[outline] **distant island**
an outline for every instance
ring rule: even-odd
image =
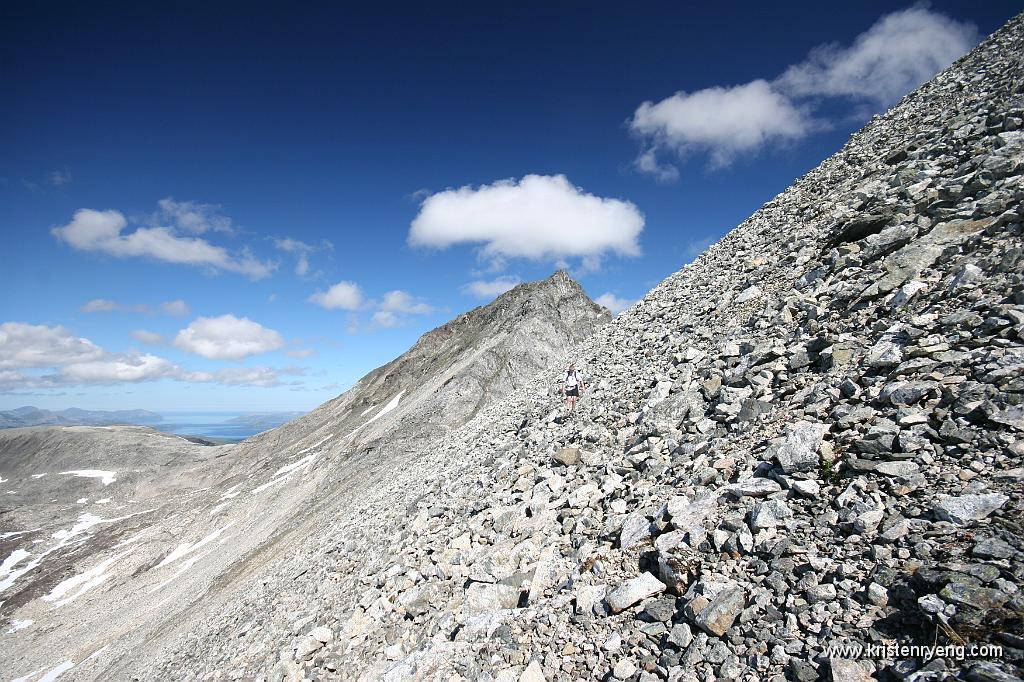
[[[52,425],[56,426],[133,424],[158,426],[164,419],[160,414],[142,409],[106,411],[71,408],[55,411],[29,406],[25,406],[7,411],[0,411],[0,428],[10,428]]]

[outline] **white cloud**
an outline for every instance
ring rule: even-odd
[[[177,300],[168,301],[161,304],[160,308],[163,313],[174,316],[184,316],[189,314],[190,310],[189,306],[181,299],[175,299]]]
[[[419,247],[446,248],[461,243],[482,244],[481,255],[487,259],[526,258],[536,260],[581,257],[589,267],[594,267],[607,252],[629,257],[641,254],[638,239],[644,225],[644,217],[632,202],[595,196],[571,184],[564,175],[548,176],[528,175],[519,180],[509,179],[478,187],[467,186],[435,193],[423,200],[418,214],[412,222],[408,238],[409,245]]]
[[[636,163],[638,169],[654,173],[663,179],[670,179],[673,174],[657,162],[655,149],[668,149],[681,156],[693,153],[708,152],[713,167],[725,167],[739,154],[757,151],[769,143],[800,139],[814,127],[811,120],[795,106],[791,100],[775,90],[765,80],[756,80],[744,85],[708,88],[691,93],[679,92],[657,103],[645,102],[638,107],[630,124],[632,131],[647,141],[648,147],[641,154]]]
[[[411,295],[404,291],[398,290],[393,290],[384,294],[382,302],[379,305],[379,310],[384,311],[411,314],[429,314],[435,311],[435,308],[423,302],[415,300]]]
[[[399,326],[406,320],[392,311],[380,310],[373,314],[372,318],[372,322],[375,326],[385,328],[391,328]]]
[[[624,310],[630,307],[638,301],[634,300],[624,299],[616,296],[610,292],[606,292],[595,299],[596,302],[609,310],[613,315],[617,315]]]
[[[191,265],[239,273],[257,279],[267,276],[275,269],[275,264],[257,260],[245,248],[239,255],[232,255],[225,249],[199,238],[178,236],[169,227],[139,227],[130,233],[121,234],[128,225],[124,215],[115,210],[99,211],[91,209],[79,209],[69,224],[50,230],[55,237],[78,250],[102,253],[117,257],[145,257],[170,263]]]
[[[271,387],[281,385],[281,375],[286,374],[292,375],[297,374],[303,374],[302,370],[291,368],[279,369],[268,367],[240,367],[236,368],[227,368],[213,372],[195,372],[186,374],[184,379],[194,382],[210,382],[233,386],[244,385],[262,387]]]
[[[113,301],[105,299],[92,299],[80,307],[81,312],[91,313],[92,312],[110,312],[119,309],[119,304]]]
[[[246,368],[228,368],[211,372],[190,372],[159,356],[140,352],[110,353],[85,338],[74,337],[66,328],[15,322],[0,323],[0,391],[7,393],[28,389],[52,389],[65,386],[134,383],[167,379],[185,382],[208,382],[232,385],[273,386],[281,383],[280,376],[304,374],[304,370],[295,367],[279,368],[262,367]],[[132,335],[141,340],[159,340],[159,335],[137,329]],[[37,374],[22,372],[20,368],[42,369],[48,373]]]
[[[340,281],[326,291],[313,294],[308,300],[317,304],[326,309],[359,310],[362,306],[364,301],[362,291],[356,283],[349,281]]]
[[[247,318],[239,318],[229,314],[216,317],[199,317],[186,328],[178,332],[173,344],[180,349],[209,359],[222,360],[236,360],[253,355],[276,350],[284,346],[284,340],[279,332],[265,327]]]
[[[129,353],[111,356],[92,361],[75,363],[61,368],[59,372],[62,383],[81,384],[95,383],[100,384],[148,381],[177,376],[178,368],[167,360],[150,354],[135,354]]]
[[[210,231],[229,233],[233,231],[232,222],[229,217],[222,215],[220,206],[190,201],[177,201],[169,197],[158,201],[158,211],[154,220],[161,223],[166,222],[181,230],[196,234],[200,234]]]
[[[670,164],[659,161],[655,148],[648,148],[640,153],[634,162],[635,167],[641,172],[652,176],[659,181],[664,182],[673,182],[679,179],[679,172],[677,168]]]
[[[279,250],[296,256],[295,274],[303,277],[309,274],[310,267],[309,256],[315,252],[329,250],[333,249],[333,244],[327,240],[323,240],[320,245],[312,245],[293,238],[285,238],[281,239],[274,239],[275,247]]]
[[[166,342],[161,334],[141,329],[131,331],[130,335],[137,340],[147,345],[160,345]]]
[[[72,335],[66,328],[59,326],[34,325],[20,322],[6,322],[0,325],[0,369],[38,367],[43,367],[95,360],[103,356],[103,350],[87,339]]]
[[[678,169],[658,157],[662,154],[682,158],[696,154],[707,154],[712,169],[727,166],[740,156],[756,154],[771,144],[793,142],[830,125],[811,114],[823,98],[843,98],[876,106],[888,106],[966,53],[978,40],[976,27],[919,6],[884,15],[848,47],[832,43],[814,48],[803,62],[791,66],[773,82],[757,79],[745,84],[677,93],[658,102],[645,102],[638,107],[630,121],[630,129],[641,141],[641,150],[634,162],[636,169],[665,182],[678,179]]]
[[[815,47],[804,62],[789,67],[775,83],[781,90],[793,96],[819,95],[869,99],[883,105],[890,105],[949,65],[972,48],[978,42],[978,32],[973,24],[958,22],[944,15],[919,6],[883,16],[848,47],[832,44]]]
[[[98,298],[89,301],[82,306],[80,310],[87,313],[104,312],[130,312],[146,314],[151,314],[155,311],[146,304],[127,304],[107,299]],[[186,315],[190,312],[187,304],[181,299],[161,303],[159,307],[161,313],[169,315],[180,316]]]
[[[502,276],[492,280],[475,280],[467,284],[462,288],[463,292],[476,297],[486,299],[493,298],[513,288],[522,281],[517,277],[509,276]]]
[[[307,358],[316,355],[316,350],[312,348],[306,348],[304,349],[296,349],[285,351],[285,355],[294,358]]]

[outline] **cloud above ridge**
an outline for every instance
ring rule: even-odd
[[[408,242],[413,247],[444,249],[461,244],[478,244],[481,257],[499,264],[510,258],[523,258],[537,261],[580,258],[588,269],[597,267],[602,257],[611,254],[628,257],[640,255],[639,237],[644,227],[644,216],[630,201],[595,196],[570,183],[564,175],[527,175],[519,180],[508,179],[477,187],[467,186],[438,192],[425,197],[410,227]]]
[[[704,154],[711,169],[725,168],[740,157],[755,155],[766,148],[791,143],[831,126],[817,114],[820,104],[829,99],[841,99],[873,108],[889,106],[965,54],[979,39],[974,24],[959,22],[921,5],[883,15],[866,31],[857,36],[851,45],[825,44],[812,49],[804,61],[790,66],[774,80],[757,79],[740,85],[710,87],[690,92],[680,91],[657,102],[647,101],[639,105],[629,121],[630,132],[641,142],[640,152],[634,161],[635,169],[660,181],[671,182],[679,178],[678,168],[665,158],[680,160]]]

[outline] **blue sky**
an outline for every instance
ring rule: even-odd
[[[819,9],[821,3],[794,3],[765,10],[760,3],[653,4],[529,3],[501,9],[472,3],[358,8],[219,3],[161,8],[145,3],[6,3],[0,11],[0,259],[0,410],[22,405],[169,410],[305,410],[337,395],[362,375],[406,350],[422,333],[492,297],[504,287],[567,267],[592,295],[617,308],[637,298],[841,146],[849,134],[1021,10],[1018,2],[935,2],[925,5],[859,2]]]

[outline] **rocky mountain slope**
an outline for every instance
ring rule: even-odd
[[[1024,677],[1024,492],[1024,244],[1021,199],[1024,194],[1024,18],[1019,16],[961,60],[854,135],[847,145],[573,351],[594,384],[575,416],[563,420],[542,375],[454,430],[421,457],[385,472],[316,522],[316,530],[242,585],[220,611],[196,622],[135,673],[138,678],[220,679],[615,680],[1012,680]],[[888,644],[963,646],[902,654]]]
[[[611,317],[562,272],[546,280],[524,285],[424,336],[408,354],[365,377],[342,396],[293,423],[235,445],[205,447],[142,427],[60,427],[13,429],[0,432],[0,613],[6,625],[1,632],[0,670],[30,681],[61,679],[127,679],[149,664],[155,654],[228,608],[274,567],[287,566],[280,558],[302,543],[318,543],[319,534],[350,514],[356,500],[378,487],[380,476],[415,461],[437,443],[435,436],[453,430],[544,367],[554,378],[564,353]],[[178,678],[178,673],[160,673],[162,679]]]

